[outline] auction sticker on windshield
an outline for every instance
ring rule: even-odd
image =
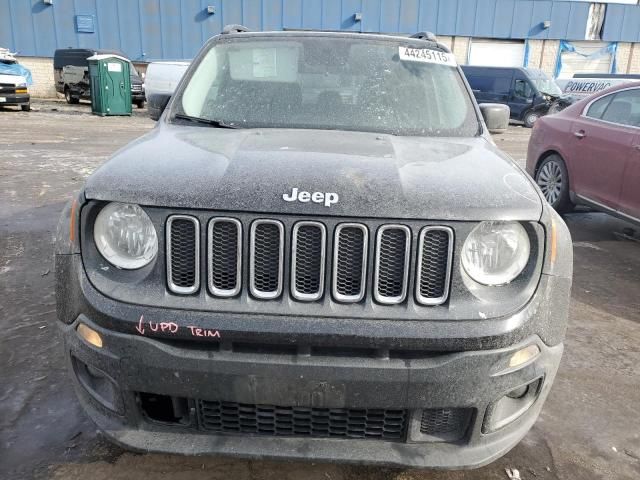
[[[457,63],[453,54],[430,49],[422,49],[406,47],[399,47],[399,56],[402,61],[411,61],[446,65],[456,67]]]

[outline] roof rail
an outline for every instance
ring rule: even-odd
[[[221,33],[224,34],[240,33],[245,32],[249,32],[250,30],[246,27],[242,25],[236,24],[225,25]]]
[[[418,32],[410,36],[409,38],[413,38],[423,40],[429,41],[437,45],[439,48],[448,53],[452,53],[450,49],[445,45],[438,41],[436,35],[431,32],[425,31],[421,31],[423,32]]]
[[[409,37],[419,39],[426,40],[434,42],[437,42],[437,38],[436,35],[431,32],[425,31],[423,31],[415,33]]]

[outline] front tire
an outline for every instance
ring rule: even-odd
[[[140,109],[144,108],[145,101],[144,100],[136,102],[137,108]]]
[[[539,166],[535,175],[535,180],[549,204],[559,213],[566,213],[572,210],[575,206],[571,201],[569,191],[569,175],[564,161],[558,154],[552,154],[545,158]]]
[[[525,113],[525,114],[523,118],[524,126],[527,128],[533,128],[533,127],[536,122],[541,116],[539,113],[531,110],[530,110]]]
[[[25,104],[27,105],[21,105],[21,110],[27,112],[31,110],[30,104]]]
[[[79,98],[72,95],[71,92],[70,88],[66,87],[64,91],[65,99],[68,104],[78,104],[79,102]]]

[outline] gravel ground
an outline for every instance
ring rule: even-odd
[[[640,479],[640,367],[640,243],[620,240],[615,234],[630,226],[602,214],[583,211],[566,216],[574,238],[575,278],[566,352],[556,382],[540,419],[528,436],[505,457],[482,469],[462,472],[440,472],[386,469],[323,464],[250,461],[216,457],[188,457],[129,453],[106,442],[79,408],[63,366],[61,347],[56,331],[52,247],[57,219],[63,205],[89,174],[114,151],[155,126],[142,109],[130,117],[92,117],[87,104],[69,106],[60,102],[34,102],[32,113],[0,108],[0,366],[0,479],[52,478],[57,479],[230,479],[352,480],[357,479],[403,480],[416,479],[507,479],[505,468],[518,468],[523,479]],[[498,145],[522,163],[530,130],[514,126],[495,140]]]

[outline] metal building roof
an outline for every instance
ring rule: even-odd
[[[437,34],[489,38],[584,39],[590,3],[585,1],[541,0],[203,0],[55,0],[51,6],[40,0],[0,0],[0,46],[16,51],[21,55],[52,56],[55,49],[69,47],[118,49],[134,60],[192,58],[207,38],[219,33],[224,25],[238,23],[257,30],[280,30],[284,28],[302,28],[407,33],[426,30]],[[640,41],[640,6],[608,4],[603,31],[603,41]],[[544,21],[550,21],[550,28],[545,28]]]

